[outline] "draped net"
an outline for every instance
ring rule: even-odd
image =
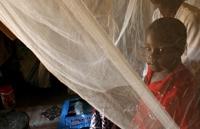
[[[149,118],[153,122],[160,121],[163,128],[174,129],[179,128],[164,109],[159,104],[152,94],[146,87],[140,77],[144,65],[140,50],[140,46],[143,42],[144,34],[144,30],[151,21],[152,12],[153,8],[148,0],[0,0],[0,19],[27,47],[31,49],[34,53],[52,74],[87,101],[98,110],[123,129],[133,128],[137,128],[132,119],[136,111],[137,104],[142,101],[149,109]],[[151,118],[154,114],[154,119]]]

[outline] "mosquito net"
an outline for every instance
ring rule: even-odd
[[[140,48],[144,41],[144,33],[145,29],[151,22],[151,17],[153,12],[153,8],[149,0],[144,0],[14,0],[0,0],[0,19],[19,39],[23,41],[26,46],[31,49],[34,53],[52,74],[87,101],[99,111],[107,116],[111,120],[123,129],[138,128],[137,124],[133,121],[133,117],[137,114],[141,115],[138,109],[138,105],[142,104],[146,106],[145,126],[150,128],[156,129],[159,122],[159,128],[174,129],[179,128],[171,117],[159,103],[152,93],[146,87],[141,78],[142,71],[144,67],[143,57]]]

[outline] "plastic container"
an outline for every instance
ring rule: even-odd
[[[92,114],[92,110],[93,108],[87,103],[80,98],[70,98],[72,99],[65,100],[64,104],[63,104],[61,113],[60,118],[58,123],[58,127],[57,129],[89,129],[91,121]]]

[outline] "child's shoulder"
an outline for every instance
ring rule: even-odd
[[[174,76],[175,84],[178,88],[188,89],[189,86],[191,89],[192,89],[196,87],[196,83],[195,79],[193,75],[189,70],[188,68],[187,68],[182,64],[180,65],[176,68]]]

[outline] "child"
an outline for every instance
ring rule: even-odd
[[[182,59],[183,63],[188,63],[188,61],[199,61],[200,59],[199,57],[200,53],[199,47],[200,45],[200,20],[200,10],[197,8],[183,1],[186,1],[184,0],[151,0],[152,4],[154,4],[157,9],[154,11],[152,19],[153,21],[156,19],[163,17],[173,17],[180,20],[186,27],[187,31],[187,49],[182,56]]]
[[[181,60],[181,56],[184,52],[187,38],[186,29],[184,25],[179,20],[172,18],[167,17],[156,20],[152,23],[147,30],[147,32],[144,47],[146,59],[146,63],[148,64],[148,71],[145,77],[145,82],[149,89],[155,96],[164,108],[170,115],[177,125],[182,129],[200,129],[199,120],[199,112],[197,108],[196,90],[196,86],[192,75],[188,69],[182,64]],[[155,118],[145,106],[141,103],[137,107],[137,112],[133,120],[139,129],[161,129],[163,128]]]
[[[159,18],[164,17],[173,17],[180,20],[186,27],[187,31],[187,48],[182,56],[182,61],[185,65],[195,76],[198,82],[199,85],[200,83],[200,37],[200,9],[197,8],[185,2],[187,0],[150,0],[152,3],[157,9],[154,11],[152,19],[153,21]],[[143,72],[143,77],[146,73],[146,67],[145,70]]]

